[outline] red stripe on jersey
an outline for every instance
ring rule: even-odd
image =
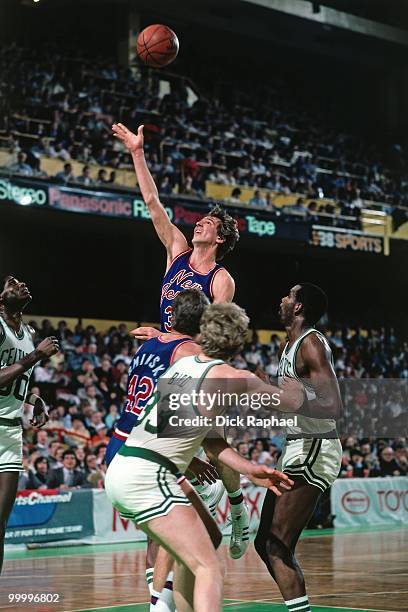
[[[113,435],[113,436],[118,439],[125,442],[127,439],[129,435],[130,434],[125,434],[124,432],[120,432],[120,434],[116,428],[113,434]]]
[[[186,343],[193,342],[194,344],[194,340],[190,339],[188,339],[178,344],[173,350],[170,359],[170,365],[174,364],[173,363],[173,360],[175,352],[176,352],[179,347]]]

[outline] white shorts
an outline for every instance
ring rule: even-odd
[[[191,505],[176,481],[176,477],[166,468],[152,461],[138,457],[124,456],[117,453],[111,462],[106,473],[105,484],[105,489],[109,498],[122,517],[133,520],[136,524],[140,524],[155,518],[167,515],[176,505]]]
[[[317,439],[304,438],[293,440],[287,440],[281,456],[278,463],[277,468],[289,476],[298,476],[303,478],[307,483],[317,487],[323,491],[330,487],[337,478],[341,467],[342,449],[341,444],[339,439]]]
[[[23,470],[22,459],[22,429],[21,425],[9,426],[0,424],[0,472],[21,471]]]

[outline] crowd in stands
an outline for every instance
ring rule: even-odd
[[[30,425],[30,407],[26,406],[23,418],[24,434],[24,460],[25,470],[20,477],[20,489],[37,488],[102,487],[106,470],[104,459],[107,444],[123,405],[127,389],[127,369],[139,345],[128,333],[124,324],[112,327],[105,333],[98,333],[93,326],[83,327],[79,321],[73,331],[61,320],[55,330],[47,319],[39,326],[33,321],[37,341],[50,335],[57,335],[62,351],[37,365],[32,376],[32,391],[42,396],[49,407],[49,421],[43,429],[35,432]],[[389,422],[390,418],[406,418],[406,388],[400,388],[396,395],[387,391],[387,397],[381,397],[374,386],[375,401],[368,402],[371,382],[395,379],[406,382],[408,378],[408,343],[397,338],[393,330],[351,330],[347,328],[327,330],[334,356],[336,372],[341,383],[354,379],[368,385],[364,390],[357,388],[354,394],[355,408],[369,411],[370,419],[380,410],[385,412],[384,421]],[[386,437],[381,430],[366,433],[363,426],[360,433],[356,429],[340,430],[344,451],[341,477],[397,475],[406,475],[408,470],[407,439],[399,436],[402,428],[395,429]],[[276,466],[284,439],[281,431],[248,429],[244,431],[229,427],[228,439],[240,453],[255,462]],[[233,363],[238,368],[247,368],[253,371],[260,366],[271,378],[276,377],[278,364],[279,336],[273,333],[268,344],[261,344],[255,331],[251,340]],[[360,422],[351,422],[353,427],[361,426]]]
[[[162,194],[176,193],[204,197],[206,180],[231,187],[231,202],[238,202],[243,186],[257,190],[249,204],[274,211],[273,194],[299,194],[297,214],[314,216],[321,212],[331,215],[336,211],[345,216],[357,217],[366,200],[377,202],[379,208],[390,212],[395,206],[407,206],[408,169],[403,145],[395,145],[388,159],[394,160],[392,168],[386,167],[380,149],[330,125],[324,125],[318,111],[312,116],[301,106],[294,110],[292,102],[279,96],[265,98],[253,96],[252,107],[201,95],[192,103],[183,79],[174,79],[167,94],[161,94],[157,73],[146,74],[104,61],[88,61],[75,56],[64,57],[60,53],[14,47],[1,47],[0,52],[1,145],[14,154],[15,160],[8,170],[24,175],[45,178],[40,162],[43,156],[61,160],[65,167],[52,178],[61,183],[76,183],[90,187],[117,186],[117,170],[133,168],[130,156],[110,134],[113,121],[120,121],[132,129],[144,122],[147,162]],[[85,165],[79,176],[74,175],[72,161],[80,162]],[[331,198],[334,204],[318,203],[322,198]],[[311,208],[307,208],[303,199],[312,200]],[[91,172],[94,164],[100,169]]]

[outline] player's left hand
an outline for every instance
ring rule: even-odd
[[[290,479],[287,475],[275,469],[262,465],[253,465],[253,466],[246,475],[251,482],[258,486],[260,486],[270,489],[276,496],[281,496],[283,492],[291,489],[294,484],[294,481]]]
[[[49,419],[49,416],[47,410],[46,405],[43,399],[39,397],[37,397],[34,404],[33,411],[33,416],[30,420],[31,425],[36,428],[40,428],[46,424]]]
[[[201,486],[206,483],[211,484],[215,482],[219,476],[217,471],[215,467],[209,463],[198,458],[194,457],[188,467],[188,469],[192,472],[199,482]]]
[[[145,341],[159,336],[163,332],[152,327],[144,327],[142,326],[130,331],[129,333],[133,335],[136,339]]]

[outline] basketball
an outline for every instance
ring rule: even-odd
[[[137,51],[138,55],[143,62],[148,65],[156,68],[160,68],[169,65],[177,56],[179,48],[179,42],[177,37],[173,30],[164,25],[159,24],[155,24],[147,27],[139,33],[137,41]]]

